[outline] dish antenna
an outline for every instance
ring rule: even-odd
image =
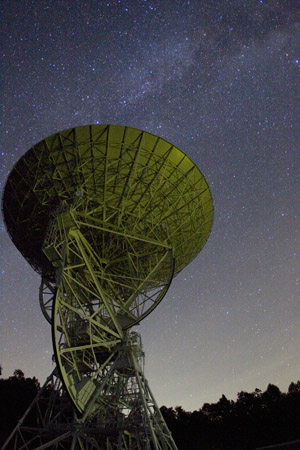
[[[165,295],[172,280],[201,250],[209,236],[213,219],[212,198],[204,176],[190,158],[175,146],[160,137],[130,127],[110,125],[92,125],[73,128],[55,134],[34,145],[17,163],[8,177],[3,198],[3,211],[7,229],[14,244],[31,265],[41,276],[40,303],[43,314],[51,325],[56,368],[32,406],[38,409],[42,426],[25,427],[27,415],[23,417],[5,445],[14,440],[14,448],[117,449],[143,449],[168,450],[176,447],[144,376],[143,363],[144,356],[140,335],[130,329],[152,312]],[[47,392],[48,396],[47,409],[39,407]]]

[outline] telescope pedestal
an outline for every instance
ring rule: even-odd
[[[41,275],[40,302],[43,314],[52,327],[53,346],[57,368],[21,420],[3,448],[31,450],[43,448],[81,450],[176,450],[176,446],[150,390],[143,371],[143,353],[139,335],[128,332],[154,310],[164,297],[172,280],[201,250],[210,234],[213,218],[212,198],[206,180],[194,162],[181,150],[169,142],[148,132],[125,126],[95,124],[77,127],[53,134],[30,148],[15,165],[8,178],[3,195],[3,212],[7,229],[13,242],[35,271]]]
[[[119,346],[118,353],[109,371],[97,388],[82,417],[78,417],[72,404],[66,395],[61,382],[55,370],[47,380],[45,384],[22,418],[13,432],[4,445],[2,449],[14,449],[35,450],[47,448],[52,449],[93,450],[177,450],[176,445],[158,407],[144,375],[143,366],[144,355],[141,345],[141,339],[139,334],[131,332]]]

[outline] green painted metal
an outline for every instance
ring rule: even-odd
[[[172,280],[201,250],[210,233],[213,217],[212,199],[207,183],[197,166],[178,148],[161,138],[134,128],[110,125],[91,125],[66,130],[49,137],[32,147],[17,163],[8,178],[3,197],[3,210],[7,228],[15,245],[36,271],[41,274],[40,303],[44,316],[52,325],[53,346],[60,379],[75,408],[77,418],[72,425],[81,424],[75,434],[62,434],[68,443],[65,448],[83,448],[84,426],[100,420],[103,433],[95,442],[101,442],[101,449],[177,449],[165,424],[146,381],[139,360],[143,354],[126,331],[137,324],[155,308],[165,295]],[[111,427],[118,431],[121,440],[102,441]],[[48,448],[55,448],[61,437],[53,437]],[[138,423],[140,442],[136,441]]]
[[[139,235],[136,237],[131,234],[96,226],[90,214],[83,218],[83,212],[78,216],[78,210],[83,211],[83,206],[77,204],[75,208],[63,209],[52,223],[43,250],[57,268],[57,287],[52,318],[53,345],[61,377],[77,410],[84,414],[106,370],[113,362],[117,355],[119,346],[124,341],[124,331],[137,323],[153,310],[164,296],[172,279],[174,268],[173,252],[168,243]],[[99,233],[101,239],[99,248],[95,236]],[[103,252],[105,244],[108,250]]]
[[[47,321],[51,324],[51,320],[53,303],[55,297],[56,291],[56,287],[55,283],[43,278],[42,277],[39,292],[39,300],[41,309],[44,316]]]
[[[102,450],[177,450],[176,445],[162,415],[145,378],[143,369],[144,359],[140,336],[136,333],[127,334],[118,348],[117,355],[113,362],[105,372],[89,407],[83,417],[73,416],[72,406],[65,393],[61,379],[57,377],[56,370],[49,376],[45,384],[3,446],[3,450],[10,449],[36,450],[48,448],[52,450],[60,449],[89,450],[95,449]],[[37,418],[35,427],[31,424],[33,416]]]
[[[163,139],[146,132],[129,127],[109,125],[91,125],[69,129],[48,137],[32,147],[17,163],[8,178],[5,188],[3,202],[3,210],[7,228],[15,245],[34,268],[46,278],[55,279],[55,272],[51,263],[42,251],[43,244],[51,218],[64,201],[71,206],[81,196],[86,199],[85,206],[89,213],[102,227],[161,241],[166,239],[174,249],[175,275],[196,256],[206,242],[212,226],[213,214],[212,198],[204,176],[190,158],[175,146]]]

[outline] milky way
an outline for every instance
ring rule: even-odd
[[[215,402],[223,394],[233,399],[240,390],[265,389],[268,383],[275,383],[285,392],[290,382],[300,379],[299,345],[300,341],[299,231],[300,155],[300,5],[294,1],[257,0],[241,1],[95,1],[30,1],[4,0],[2,20],[2,100],[1,183],[2,190],[8,174],[17,160],[36,142],[53,133],[74,126],[93,123],[109,123],[133,126],[159,135],[178,146],[196,162],[208,181],[214,198],[215,218],[212,233],[203,251],[174,281],[166,297],[157,309],[136,328],[142,334],[146,356],[146,375],[159,404],[180,405],[189,410],[200,408],[204,402]],[[38,298],[39,278],[14,247],[3,225],[1,231],[1,363],[5,378],[18,368],[43,382],[53,367],[50,330],[39,309]]]

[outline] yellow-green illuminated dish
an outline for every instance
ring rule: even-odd
[[[51,319],[54,351],[61,379],[77,411],[84,416],[93,417],[96,398],[105,403],[105,394],[101,390],[106,378],[112,369],[119,371],[119,376],[127,376],[124,367],[114,367],[116,356],[123,343],[126,330],[138,323],[156,307],[165,295],[173,277],[189,263],[203,247],[209,235],[213,219],[212,197],[203,175],[189,157],[176,147],[163,139],[147,132],[128,127],[109,125],[91,125],[74,128],[57,133],[36,144],[19,160],[10,174],[4,191],[3,208],[6,224],[14,244],[44,280],[42,286],[48,286],[49,292],[44,308],[52,309]],[[46,319],[51,320],[47,309]]]
[[[125,126],[105,125],[92,125],[73,128],[55,134],[34,145],[17,163],[10,174],[4,191],[3,210],[7,228],[15,245],[37,272],[50,279],[54,278],[53,266],[42,250],[50,220],[63,201],[72,204],[81,196],[88,198],[90,203],[99,205],[98,217],[106,224],[145,235],[164,235],[173,248],[175,260],[175,275],[193,259],[202,248],[208,237],[212,226],[213,216],[212,198],[206,180],[196,165],[188,156],[175,146],[163,139],[147,132]]]

